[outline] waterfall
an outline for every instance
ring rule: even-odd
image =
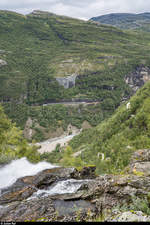
[[[34,164],[30,163],[25,157],[20,159],[14,160],[9,164],[5,165],[4,167],[0,168],[0,189],[7,187],[11,185],[19,178],[26,176],[30,176],[35,175],[39,172],[46,169],[50,169],[56,167],[58,166],[56,166],[46,162],[40,162],[36,164]]]
[[[49,189],[47,190],[39,190],[32,195],[28,200],[33,199],[31,198],[35,198],[39,196],[42,197],[40,196],[44,197],[50,195],[66,194],[70,194],[75,193],[78,191],[81,186],[81,185],[86,184],[91,181],[89,180],[81,180],[70,179],[66,180],[60,181],[53,186],[54,187],[49,187]]]
[[[10,163],[1,168],[0,169],[0,190],[9,186],[16,182],[17,179],[22,177],[29,176],[33,176],[37,174],[37,173],[46,169],[49,169],[59,167],[46,162],[40,162],[35,164],[31,163],[30,163],[25,157],[20,159],[14,160]],[[40,190],[40,189],[33,193],[33,195],[27,199],[29,200],[33,198],[42,197],[50,195],[69,194],[75,193],[80,189],[83,184],[87,184],[93,180],[86,179],[88,180],[64,179],[66,180],[62,180],[55,182],[44,190],[45,189]]]

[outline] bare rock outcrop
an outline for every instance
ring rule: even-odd
[[[137,67],[135,71],[130,73],[131,74],[126,75],[125,80],[126,84],[127,84],[132,88],[133,92],[133,94],[148,81],[150,80],[150,68],[145,66],[140,65],[142,66]]]
[[[95,176],[95,167],[84,167],[81,171],[74,168],[63,168],[61,167],[45,170],[33,176],[24,177],[19,179],[10,187],[1,190],[0,203],[1,207],[0,214],[0,221],[29,221],[33,220],[38,221],[43,218],[43,221],[88,221],[92,220],[101,215],[104,210],[112,211],[113,208],[119,205],[123,206],[124,204],[131,205],[133,197],[141,199],[147,199],[150,205],[150,199],[149,195],[150,191],[150,180],[149,171],[150,157],[150,149],[142,149],[144,150],[139,150],[134,153],[129,164],[122,173],[116,175],[110,174]],[[141,221],[149,221],[150,217],[137,209],[135,214],[128,211],[124,212],[118,212],[111,215],[104,218],[104,221],[132,221],[136,220]],[[43,195],[43,190],[46,192],[60,186],[61,183],[68,190],[74,189],[76,191],[62,193],[61,191],[51,195],[52,194]],[[39,189],[41,194],[37,195]]]

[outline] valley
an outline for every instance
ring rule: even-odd
[[[58,15],[49,12],[37,10],[25,15],[5,10],[0,10],[0,157],[0,220],[9,221],[44,221],[48,222],[57,221],[65,222],[74,221],[90,222],[119,221],[150,221],[150,109],[150,38],[149,34],[150,28],[150,13],[134,14],[110,14],[98,17],[94,17],[88,21]]]
[[[42,154],[42,153],[47,152],[51,152],[55,150],[58,144],[59,145],[61,146],[59,147],[65,147],[70,140],[75,136],[79,134],[80,133],[75,133],[77,134],[74,134],[66,136],[62,135],[64,136],[60,136],[52,139],[49,139],[43,142],[37,143],[35,145],[40,147],[38,151]]]

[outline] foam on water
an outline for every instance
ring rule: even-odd
[[[83,183],[84,184],[85,184],[89,182],[91,180],[83,180],[67,179],[69,180],[60,181],[55,185],[52,187],[51,187],[47,190],[39,190],[32,195],[29,199],[30,201],[30,199],[35,198],[39,196],[43,196],[42,197],[50,195],[65,194],[67,194],[76,193]]]
[[[19,178],[26,176],[35,175],[39,172],[43,170],[58,167],[55,165],[53,165],[49,163],[45,162],[40,162],[36,164],[34,164],[30,163],[25,157],[20,159],[14,160],[9,164],[4,166],[5,167],[0,168],[0,189],[7,187],[11,185]]]

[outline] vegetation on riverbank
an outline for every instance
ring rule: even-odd
[[[116,112],[110,118],[99,124],[96,128],[92,128],[84,131],[79,135],[75,137],[70,141],[70,145],[65,149],[61,151],[60,146],[57,146],[55,151],[51,153],[45,153],[42,155],[37,154],[36,151],[27,145],[26,141],[22,138],[21,133],[6,117],[1,108],[1,160],[6,156],[12,158],[16,157],[26,156],[33,160],[46,160],[52,163],[59,163],[65,166],[73,166],[78,167],[86,165],[96,165],[97,169],[97,173],[113,173],[121,171],[129,162],[131,154],[136,150],[141,149],[150,148],[150,141],[149,137],[150,133],[150,121],[149,117],[150,109],[150,81],[142,87],[130,100],[129,108],[127,108],[127,102],[118,108]],[[72,156],[76,151],[81,153],[76,157]]]
[[[0,105],[0,164],[4,164],[9,162],[14,159],[23,157],[27,157],[31,162],[36,162],[40,160],[40,154],[36,152],[36,147],[32,147],[28,145],[27,141],[23,138],[22,133],[7,117],[4,113],[2,108]]]
[[[114,109],[108,108],[103,105],[99,104],[90,104],[85,106],[81,104],[76,106],[66,106],[62,104],[55,105],[41,106],[29,106],[25,104],[4,103],[3,105],[6,113],[12,120],[14,122],[22,129],[26,128],[26,123],[29,117],[32,121],[28,129],[33,129],[34,135],[29,139],[32,140],[41,141],[51,137],[47,135],[49,135],[56,132],[57,134],[57,129],[61,129],[61,132],[66,131],[69,124],[76,127],[76,128],[81,129],[85,121],[88,122],[89,126],[95,126],[99,123],[105,118],[111,115]]]

